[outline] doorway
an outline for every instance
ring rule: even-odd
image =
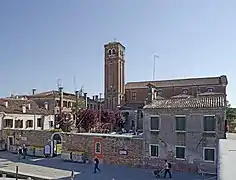
[[[12,136],[8,136],[7,146],[7,150],[10,151],[11,151],[11,147],[14,145],[14,137]]]
[[[60,133],[54,133],[52,136],[51,140],[52,142],[52,156],[54,157],[60,155],[61,155],[62,151],[62,137]]]

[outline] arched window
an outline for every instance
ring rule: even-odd
[[[184,94],[188,94],[188,89],[183,89],[182,93]]]
[[[158,90],[157,92],[157,96],[163,96],[163,90]]]
[[[116,54],[116,50],[114,49],[112,49],[112,53],[113,55]]]
[[[100,142],[96,142],[95,145],[95,152],[96,154],[100,154],[101,152],[101,143]]]
[[[112,50],[110,48],[108,51],[108,55],[111,55],[112,54]]]
[[[208,87],[207,92],[213,92],[215,90],[213,88],[209,88]]]

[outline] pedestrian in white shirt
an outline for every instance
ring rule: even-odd
[[[172,178],[171,172],[170,171],[171,167],[171,163],[169,163],[166,159],[165,162],[165,166],[164,164],[165,168],[164,177],[165,179],[167,174],[169,175],[169,178]]]

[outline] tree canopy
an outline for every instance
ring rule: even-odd
[[[69,132],[76,128],[78,133],[79,132],[99,132],[106,133],[111,132],[120,128],[120,123],[121,125],[122,119],[120,113],[121,112],[107,111],[101,111],[101,116],[99,111],[98,110],[86,109],[80,109],[76,112],[72,113],[65,113],[65,112],[61,115],[57,117],[56,121],[59,127],[57,127],[61,129],[65,132]]]
[[[226,117],[226,118],[228,122],[229,128],[229,132],[235,132],[236,122],[236,108],[232,108],[230,104],[228,103],[230,102],[227,102]]]

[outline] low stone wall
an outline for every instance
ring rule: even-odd
[[[68,133],[59,133],[62,138],[62,152],[63,156],[69,158],[68,154],[72,153],[74,158],[75,159],[80,157],[75,157],[75,154],[81,153],[85,153],[91,161],[96,155],[103,163],[119,164],[137,166],[141,166],[143,163],[143,143],[142,139],[134,139],[130,137],[119,137],[107,136],[103,135],[99,136],[99,134],[93,135],[88,135]],[[29,147],[40,147],[42,148],[51,141],[51,138],[54,132],[46,131],[22,130],[2,130],[2,137],[7,143],[8,136],[14,137],[14,145],[25,144]],[[101,142],[101,154],[95,154],[95,141]]]

